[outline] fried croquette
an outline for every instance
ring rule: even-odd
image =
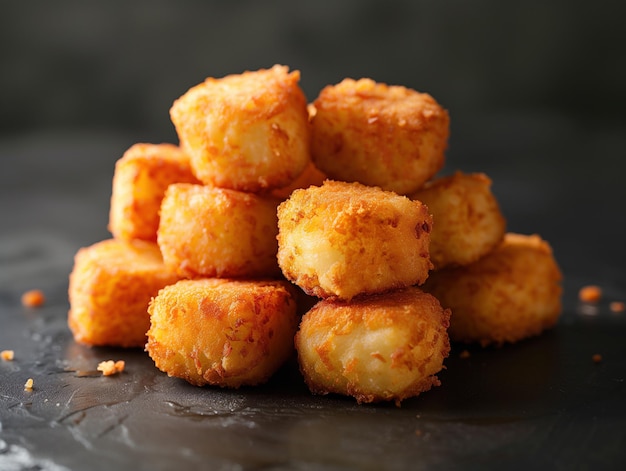
[[[416,191],[443,167],[449,134],[449,114],[429,95],[401,86],[391,86],[365,78],[360,80],[345,79],[338,84],[325,87],[313,103],[311,155],[316,166],[331,179],[352,182],[356,181],[371,186],[376,186],[402,194],[409,194]]]
[[[434,220],[429,251],[432,263],[438,269],[453,265],[466,265],[478,259],[492,250],[501,242],[506,231],[506,221],[501,212],[497,201],[491,190],[491,180],[485,175],[480,173],[468,174],[458,172],[453,175],[436,179],[427,183],[424,188],[409,196],[413,199],[417,199],[428,206]]]
[[[184,280],[163,289],[152,301],[149,308],[151,324],[146,349],[158,368],[170,376],[181,378],[196,386],[211,385],[232,388],[266,382],[294,351],[293,339],[297,328],[299,317],[296,313],[295,287],[283,280],[264,281],[206,278],[193,280]]]
[[[310,127],[306,98],[298,83],[300,78],[299,70],[290,72],[287,66],[276,65],[271,68],[218,78],[207,78],[204,82],[193,87],[175,101],[170,111],[170,116],[178,134],[181,145],[190,155],[192,167],[197,177],[206,184],[243,191],[254,192],[287,186],[302,173],[310,161]]]
[[[408,287],[386,293],[357,299],[350,302],[323,300],[316,304],[302,319],[295,340],[300,369],[311,392],[315,394],[335,393],[355,397],[359,403],[394,401],[399,406],[402,400],[415,396],[440,384],[436,375],[443,367],[444,359],[449,355],[450,345],[447,332],[451,311],[442,308],[437,299],[416,287]]]
[[[192,173],[188,156],[177,146],[165,143],[157,144],[137,143],[130,147],[116,163],[113,179],[108,228],[114,238],[129,239],[140,239],[156,242],[161,201],[168,186],[173,183],[200,183]]]
[[[438,298],[442,305],[452,311],[449,333],[451,340],[468,343],[477,342],[484,346],[511,343],[537,335],[556,324],[561,312],[561,273],[549,244],[537,235],[526,235],[507,233],[499,246],[476,262],[462,267],[452,267],[432,272],[422,288]]]
[[[323,298],[334,298],[348,300],[359,294],[370,294],[423,283],[432,267],[428,250],[432,220],[427,207],[420,202],[374,187],[369,187],[356,182],[350,183],[326,180],[321,187],[312,186],[306,189],[297,189],[278,208],[278,262],[285,276],[309,294]]]
[[[163,287],[178,281],[179,277],[164,266],[158,246],[154,243],[138,240],[129,241],[109,239],[81,249],[76,253],[74,266],[69,278],[69,294],[70,308],[68,316],[68,323],[76,341],[80,343],[95,346],[141,347],[145,345],[147,331],[150,325],[147,308],[151,299]]]
[[[186,184],[172,184],[168,189],[162,203],[161,216],[157,239],[166,265],[184,277],[272,277],[281,275],[276,258],[277,250],[277,206],[279,201],[274,198],[239,191],[206,186]]]

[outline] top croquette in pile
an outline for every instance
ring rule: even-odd
[[[306,98],[298,83],[300,75],[298,71],[289,72],[287,67],[276,65],[270,69],[246,72],[217,79],[209,78],[190,89],[173,103],[170,114],[182,147],[190,155],[192,170],[204,184],[243,191],[255,192],[287,186],[301,174],[310,162],[310,129]]]
[[[313,103],[311,152],[315,165],[331,179],[352,182],[358,182],[407,195],[417,190],[443,167],[449,132],[449,115],[430,95],[401,86],[391,86],[368,79],[346,79],[338,84],[325,87]]]

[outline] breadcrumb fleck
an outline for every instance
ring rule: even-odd
[[[24,390],[27,391],[33,391],[34,381],[32,378],[29,378],[26,382],[24,386]]]
[[[45,300],[45,296],[41,290],[38,289],[35,289],[24,292],[21,298],[22,305],[26,307],[38,307],[44,304]]]
[[[102,372],[103,376],[108,376],[116,374],[124,371],[125,366],[125,362],[122,360],[117,361],[109,360],[98,363],[97,370]]]
[[[609,307],[612,312],[623,312],[626,308],[626,306],[624,302],[619,301],[615,301],[610,303]]]
[[[4,350],[0,352],[0,358],[5,361],[12,361],[14,358],[14,351],[12,350]]]
[[[579,292],[579,297],[580,301],[587,303],[596,303],[601,300],[602,294],[602,290],[599,286],[595,285],[588,285],[581,288]]]
[[[460,358],[465,359],[470,357],[470,352],[467,350],[463,350],[459,355]]]
[[[592,359],[594,363],[600,363],[602,360],[603,359],[601,354],[595,353],[597,354],[592,355]]]

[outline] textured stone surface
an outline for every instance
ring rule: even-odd
[[[510,226],[522,232],[539,232],[550,241],[565,272],[564,314],[556,329],[534,339],[498,349],[469,348],[470,358],[458,357],[464,347],[455,345],[441,376],[442,386],[403,403],[400,409],[392,405],[358,406],[351,398],[310,396],[293,360],[265,386],[234,391],[195,387],[160,373],[143,351],[77,346],[67,328],[67,279],[76,249],[105,238],[112,164],[130,144],[128,136],[100,133],[73,135],[37,135],[0,142],[0,349],[14,349],[15,360],[0,363],[0,469],[91,470],[177,469],[180,465],[214,469],[459,469],[546,466],[610,468],[626,459],[626,409],[623,402],[626,373],[626,313],[611,313],[607,307],[610,300],[626,300],[626,287],[623,279],[625,224],[619,210],[626,194],[611,171],[612,154],[597,155],[595,176],[582,167],[555,168],[544,161],[542,133],[532,142],[508,149],[520,129],[532,129],[537,124],[518,121],[503,124],[476,159],[462,160],[462,155],[474,155],[480,149],[461,137],[450,159],[464,169],[486,171],[492,178]],[[582,310],[577,301],[577,288],[593,282],[605,288],[605,300],[594,310]],[[562,130],[546,141],[550,150],[559,148],[557,137],[568,151],[576,152],[575,131],[556,120],[546,128]],[[125,359],[125,373],[104,378],[93,373],[99,361]],[[20,294],[31,288],[43,289],[47,303],[36,310],[21,307]],[[23,391],[26,379],[34,378],[33,392]],[[595,352],[604,356],[601,364],[591,361]],[[611,135],[614,143],[623,137]]]

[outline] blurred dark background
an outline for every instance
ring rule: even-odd
[[[622,247],[626,232],[621,206],[625,199],[626,105],[626,3],[621,1],[543,0],[504,2],[493,0],[413,0],[395,1],[355,0],[300,2],[282,0],[271,2],[198,0],[178,1],[152,0],[89,2],[74,0],[17,2],[0,0],[0,207],[5,221],[9,213],[20,229],[4,228],[7,238],[42,227],[77,225],[67,252],[105,236],[113,164],[134,142],[177,142],[168,110],[175,99],[208,76],[218,77],[282,63],[302,72],[301,85],[311,101],[324,86],[348,77],[370,77],[381,82],[404,85],[433,95],[450,112],[452,123],[446,170],[485,171],[491,176],[511,231],[538,232],[553,242],[565,269],[579,271],[585,266],[598,271],[613,267],[607,277],[626,285],[621,269],[626,262],[626,251]],[[74,206],[73,214],[61,216],[60,209],[45,210],[51,192],[63,193]],[[9,199],[19,193],[39,214],[35,224],[24,211],[16,212]],[[97,230],[93,222],[93,212],[99,214]],[[35,189],[45,196],[33,197]]]
[[[593,3],[576,0],[532,0],[524,2],[500,2],[495,0],[401,1],[354,0],[305,2],[207,1],[180,1],[150,0],[94,2],[37,0],[26,2],[3,1],[0,29],[1,105],[0,123],[3,136],[53,128],[117,128],[146,140],[175,139],[167,112],[173,100],[207,76],[219,76],[283,63],[302,72],[301,84],[311,101],[324,85],[349,77],[370,77],[383,82],[405,85],[431,94],[450,110],[457,130],[462,132],[463,121],[487,113],[557,113],[585,121],[621,119],[626,103],[626,35],[624,2],[601,0]]]

